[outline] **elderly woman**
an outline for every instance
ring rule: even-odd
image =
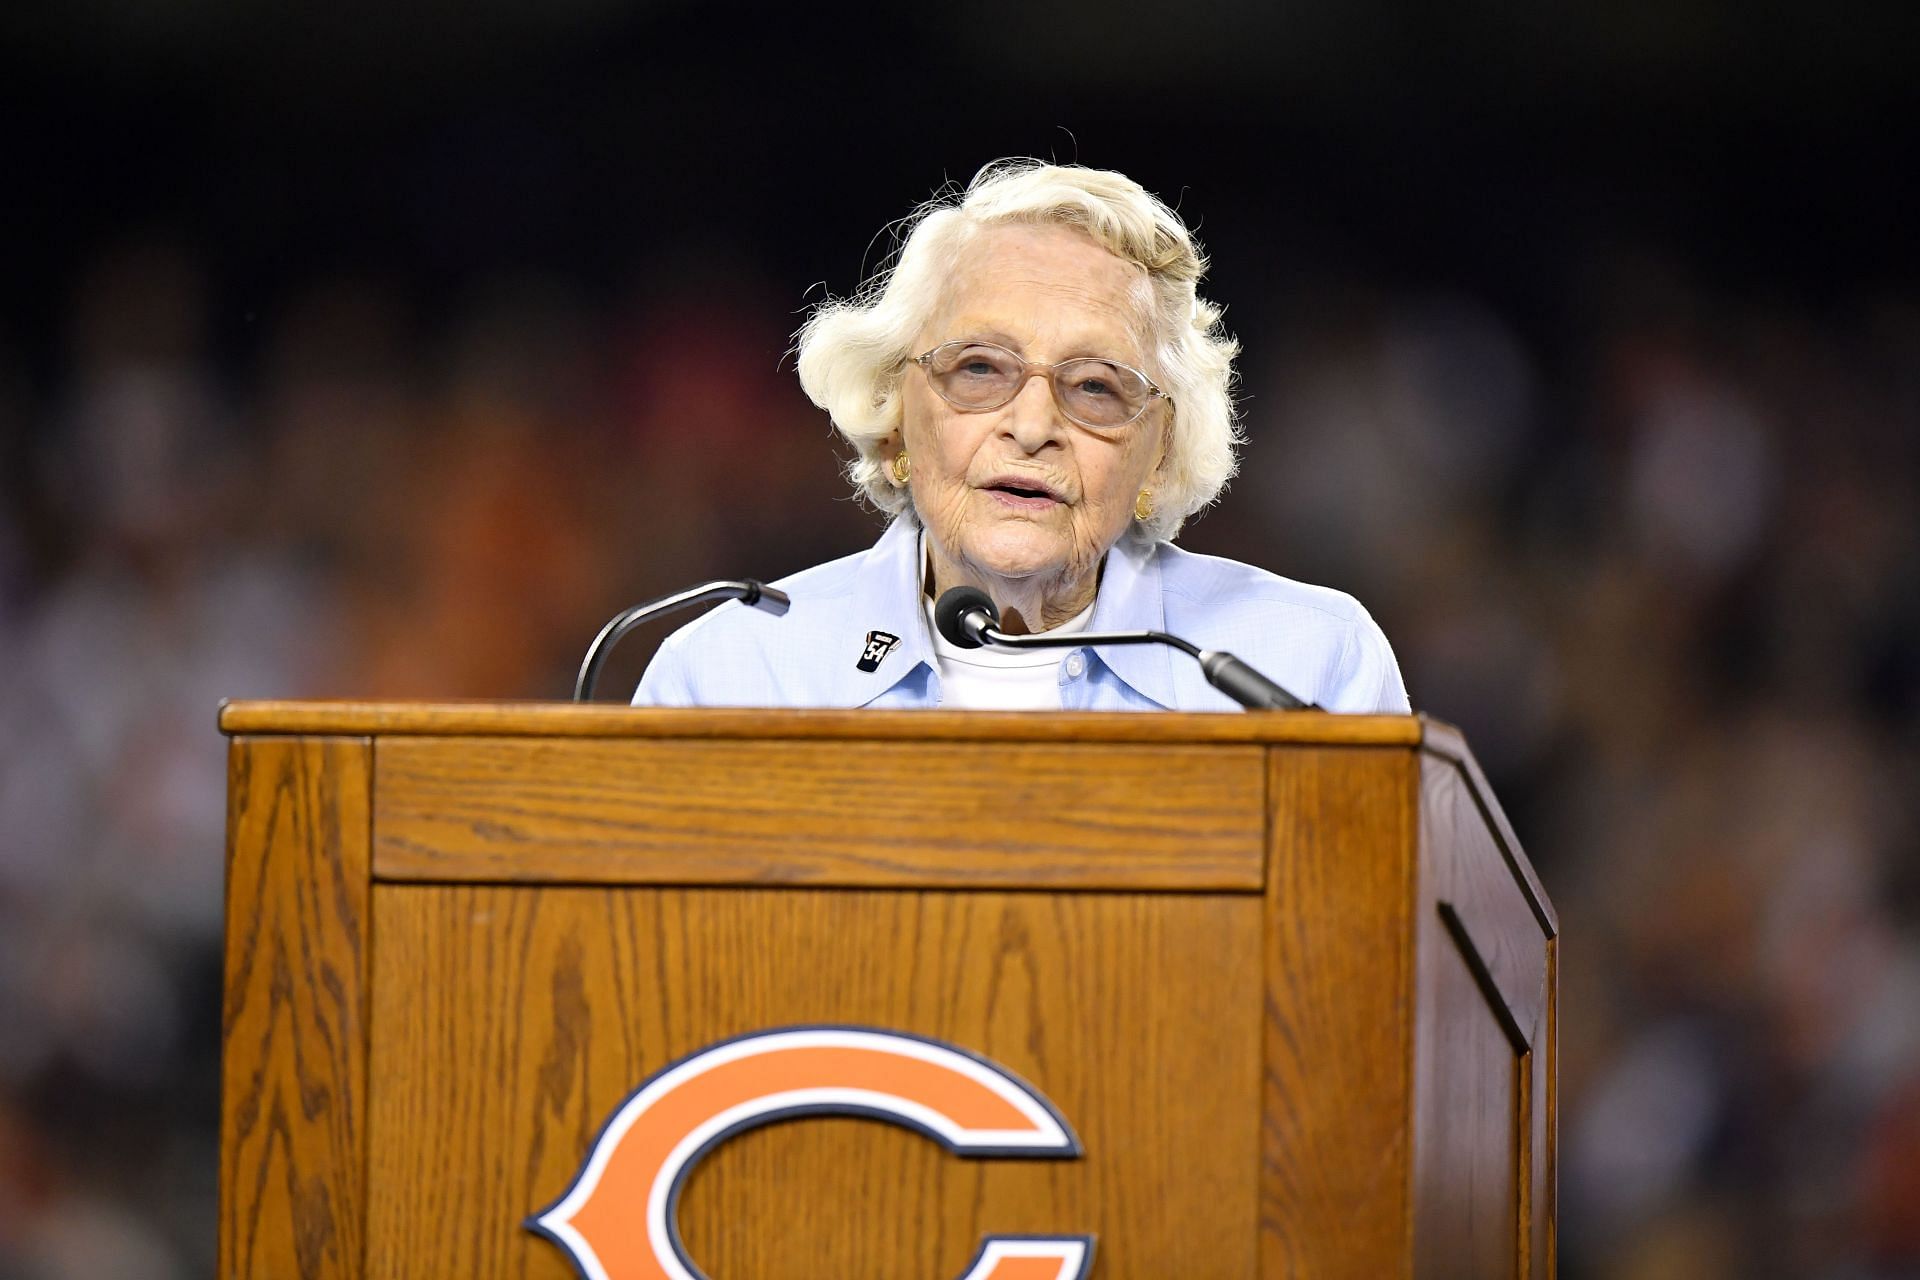
[[[1228,649],[1301,697],[1333,711],[1406,712],[1409,703],[1389,644],[1365,610],[1349,596],[1173,546],[1182,523],[1215,500],[1235,470],[1238,438],[1229,392],[1237,344],[1221,330],[1220,311],[1196,294],[1205,263],[1186,227],[1167,205],[1120,173],[1011,160],[987,166],[958,198],[922,209],[895,260],[853,299],[822,304],[800,332],[798,370],[805,391],[856,449],[852,483],[894,519],[872,549],[801,572],[778,584],[793,598],[784,618],[729,604],[668,637],[634,697],[638,704],[1107,710],[1232,710],[1190,658],[1165,647],[958,649],[931,626],[932,601],[952,586],[975,586],[995,601],[1006,633],[1149,629],[1173,632],[1206,648]]]

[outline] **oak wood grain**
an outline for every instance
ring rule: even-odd
[[[1471,790],[1457,766],[1444,758],[1422,755],[1421,825],[1428,856],[1425,867],[1434,904],[1443,904],[1457,916],[1504,1007],[1528,1041],[1544,1024],[1547,993],[1545,955],[1546,929],[1532,908],[1525,885],[1514,876],[1511,863],[1502,857]]]
[[[1087,1149],[1081,1161],[958,1159],[918,1136],[871,1120],[792,1121],[743,1134],[720,1147],[689,1177],[680,1218],[691,1255],[715,1278],[957,1276],[986,1232],[1097,1232],[1101,1277],[1245,1277],[1256,1274],[1255,1248],[1260,1032],[1259,897],[1182,894],[955,893],[793,889],[529,888],[382,884],[376,887],[374,1105],[369,1183],[370,1276],[559,1277],[571,1274],[557,1249],[519,1224],[564,1191],[600,1124],[639,1081],[671,1060],[723,1037],[783,1024],[864,1023],[935,1037],[985,1054],[1034,1084],[1065,1113]]]
[[[942,1038],[993,1056],[1053,1097],[1089,1146],[1080,1162],[966,1161],[880,1122],[836,1119],[780,1124],[727,1142],[689,1179],[682,1222],[695,1255],[712,1275],[956,1275],[984,1232],[1100,1232],[1099,1276],[1361,1276],[1554,1274],[1558,922],[1459,735],[1414,718],[1297,716],[991,716],[933,713],[669,712],[612,708],[252,705],[225,722],[262,728],[233,741],[221,1174],[221,1276],[565,1276],[560,1253],[519,1226],[565,1186],[600,1121],[649,1071],[703,1043],[785,1022],[868,1022]],[[374,739],[287,736],[293,726],[364,726]]]
[[[1556,1274],[1556,958],[1554,917],[1504,821],[1492,819],[1483,780],[1462,747],[1457,751],[1421,753],[1418,1023],[1415,1198],[1421,1275],[1435,1277],[1497,1275],[1539,1279]],[[1507,1239],[1494,1252],[1496,1214]]]
[[[651,708],[535,702],[373,702],[288,700],[226,702],[220,710],[219,725],[226,733],[657,738],[788,739],[845,738],[884,741],[1295,743],[1367,745],[1412,745],[1421,742],[1423,720],[1409,716],[1334,715],[1318,712],[1191,713],[1170,714],[981,712]]]
[[[220,1277],[313,1280],[361,1275],[363,1240],[367,1025],[365,1008],[369,874],[368,820],[369,747],[364,739],[239,739],[230,747],[218,1255]]]
[[[1408,1274],[1410,1225],[1407,1175],[1410,1137],[1411,991],[1410,919],[1417,784],[1413,751],[1296,747],[1272,753],[1270,786],[1273,821],[1266,907],[1261,1242],[1261,1276],[1378,1279]]]
[[[1264,860],[1264,760],[1258,746],[931,742],[912,747],[876,742],[469,739],[404,737],[380,740],[376,753],[374,872],[387,880],[491,880],[608,883],[1022,886],[1260,891]]]
[[[1535,1274],[1548,1280],[1557,1278],[1558,1236],[1558,990],[1560,937],[1548,939],[1548,994],[1544,1060],[1536,1064],[1536,1088],[1543,1088],[1544,1104],[1535,1117],[1534,1140],[1541,1156],[1533,1177],[1530,1208],[1535,1221],[1545,1222],[1532,1259]]]
[[[1441,926],[1423,930],[1420,953],[1419,1042],[1414,1083],[1414,1276],[1419,1280],[1519,1280],[1523,1233],[1521,1194],[1526,1158],[1521,1120],[1528,1112],[1526,1054],[1516,1053],[1497,995],[1480,981],[1485,970],[1473,960],[1470,940]]]
[[[1559,929],[1556,912],[1543,885],[1521,845],[1490,784],[1458,728],[1423,716],[1419,718],[1422,752],[1452,764],[1459,775],[1458,781],[1477,809],[1495,848],[1508,864],[1547,936],[1556,936]]]

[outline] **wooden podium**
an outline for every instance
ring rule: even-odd
[[[984,1235],[1093,1234],[1095,1277],[1550,1277],[1554,1270],[1556,917],[1459,735],[1434,721],[1399,717],[691,711],[566,706],[234,703],[221,712],[231,745],[219,1248],[221,1277],[567,1277],[576,1271],[561,1249],[523,1224],[565,1192],[604,1121],[642,1081],[671,1061],[730,1036],[795,1024],[858,1024],[930,1037],[999,1063],[1049,1098],[1085,1146],[1078,1160],[966,1159],[903,1127],[847,1116],[774,1123],[723,1142],[688,1175],[677,1215],[687,1251],[713,1280],[959,1277]]]

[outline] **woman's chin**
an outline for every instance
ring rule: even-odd
[[[1011,581],[1019,581],[1057,576],[1069,565],[1071,548],[1061,539],[1034,535],[1036,531],[1025,531],[1025,536],[1009,536],[1005,534],[980,539],[976,545],[966,549],[965,558],[978,570],[993,577]]]

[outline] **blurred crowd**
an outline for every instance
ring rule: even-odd
[[[1395,642],[1417,708],[1463,725],[1557,903],[1562,921],[1562,1274],[1573,1280],[1885,1280],[1920,1273],[1920,298],[1893,296],[1795,304],[1731,295],[1647,254],[1596,256],[1545,338],[1474,297],[1336,279],[1263,301],[1242,368],[1249,444],[1243,475],[1185,542],[1359,594]],[[174,1280],[213,1270],[225,750],[213,720],[221,697],[565,697],[586,639],[619,607],[712,575],[776,576],[868,544],[880,526],[839,480],[840,449],[782,361],[799,303],[743,263],[660,264],[625,298],[534,275],[496,278],[432,308],[380,277],[328,279],[222,329],[201,259],[167,241],[128,241],[100,253],[66,299],[54,371],[41,375],[0,334],[0,1277]],[[654,634],[621,651],[603,688],[632,688]]]
[[[1416,707],[1465,727],[1561,913],[1561,1240],[1566,1277],[1881,1280],[1920,1275],[1920,571],[1920,299],[1882,297],[1819,313],[1715,295],[1662,263],[1622,253],[1599,260],[1562,321],[1562,351],[1547,362],[1502,317],[1463,297],[1329,297],[1278,348],[1260,382],[1273,405],[1249,404],[1255,436],[1248,472],[1216,519],[1271,562],[1359,589],[1397,645]]]

